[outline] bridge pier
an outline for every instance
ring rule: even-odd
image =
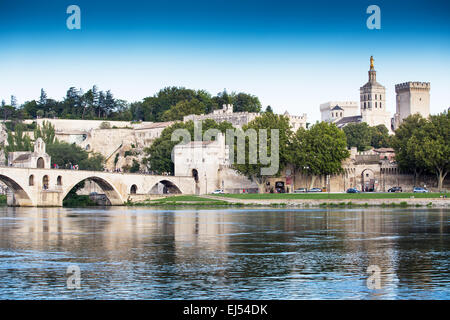
[[[37,197],[37,202],[36,206],[41,207],[62,207],[63,203],[64,195],[62,191],[48,190],[42,190],[38,192]]]
[[[26,195],[19,191],[17,192],[13,192],[9,191],[7,194],[7,205],[11,207],[33,207],[34,205],[31,199],[29,199]]]

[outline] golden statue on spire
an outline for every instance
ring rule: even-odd
[[[373,70],[374,68],[374,59],[372,55],[370,58],[370,69]]]

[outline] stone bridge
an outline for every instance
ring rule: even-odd
[[[176,193],[191,194],[195,193],[195,182],[194,177],[149,175],[141,174],[109,173],[110,172],[76,170],[44,169],[6,167],[0,167],[0,180],[8,186],[7,202],[9,206],[62,206],[63,200],[72,188],[82,181],[91,180],[97,183],[102,189],[112,205],[123,205],[130,196],[138,194],[154,194],[161,193],[162,188],[166,190],[171,194]]]

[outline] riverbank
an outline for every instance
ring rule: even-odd
[[[201,196],[187,195],[160,197],[156,199],[152,197],[141,201],[125,202],[125,206],[162,206],[169,207],[173,206],[218,207],[230,206],[241,207],[336,207],[370,207],[374,206],[383,207],[429,207],[450,208],[450,201],[448,193],[444,194],[401,194],[393,194],[330,194],[329,198],[324,194],[245,194],[205,195]],[[64,207],[83,207],[98,206],[95,202],[90,200],[88,196],[77,196],[79,197],[65,199],[64,203]],[[0,206],[6,206],[6,195],[0,195]],[[442,198],[444,195],[448,198]]]
[[[354,200],[377,199],[414,199],[418,198],[425,199],[432,199],[436,198],[449,197],[450,193],[446,192],[440,193],[414,193],[410,192],[398,193],[333,193],[320,192],[316,193],[266,193],[258,194],[260,193],[250,194],[222,194],[217,196],[224,198],[234,199],[255,200],[307,200],[311,199],[316,200]]]
[[[178,196],[170,196],[162,198],[153,199],[147,199],[143,201],[133,202],[129,202],[125,205],[136,206],[197,206],[226,206],[235,205],[230,201],[206,197],[197,196],[191,195],[182,195]],[[241,204],[235,204],[241,206]]]
[[[419,197],[413,197],[406,198],[404,194],[382,194],[388,196],[384,198],[377,194],[379,198],[362,197],[358,198],[351,194],[329,194],[341,197],[333,198],[322,198],[317,195],[299,195],[293,194],[294,197],[285,197],[286,195],[280,194],[274,195],[279,197],[277,197],[265,198],[265,194],[247,194],[243,195],[217,195],[189,196],[185,195],[177,196],[171,196],[154,200],[149,199],[145,201],[133,203],[127,203],[127,205],[138,206],[213,206],[266,207],[365,207],[373,206],[386,207],[437,207],[446,208],[450,207],[450,203],[449,198],[439,197],[445,194],[428,194],[432,197],[425,197],[421,193]],[[307,196],[315,196],[316,198]],[[344,197],[347,195],[351,197]],[[259,198],[254,196],[260,196]],[[398,195],[398,197],[393,196]]]

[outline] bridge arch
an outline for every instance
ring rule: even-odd
[[[182,193],[180,189],[176,184],[171,181],[167,180],[162,180],[158,182],[150,189],[150,194],[180,194]]]
[[[8,188],[12,191],[12,198],[8,200],[8,205],[13,206],[32,206],[33,204],[31,198],[27,192],[26,192],[22,186],[13,179],[7,176],[3,175],[0,174],[0,181],[1,181],[6,184]]]
[[[64,191],[62,199],[64,199],[73,188],[78,184],[86,180],[91,180],[98,184],[103,191],[108,199],[110,201],[111,205],[123,205],[124,201],[122,197],[113,184],[102,178],[95,176],[90,176],[78,180],[77,182],[67,187]]]

